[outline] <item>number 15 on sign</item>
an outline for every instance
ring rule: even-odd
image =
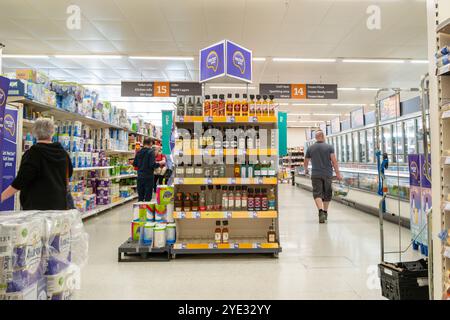
[[[169,97],[170,95],[170,86],[169,82],[154,82],[154,96],[157,97]]]

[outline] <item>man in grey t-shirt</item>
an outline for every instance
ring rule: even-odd
[[[339,169],[333,146],[325,143],[325,137],[323,131],[319,130],[315,134],[316,143],[309,147],[307,150],[304,163],[305,170],[305,174],[308,174],[308,167],[310,160],[312,165],[312,170],[311,177],[313,189],[313,196],[317,207],[319,211],[319,222],[324,224],[328,217],[328,210],[329,204],[332,198],[332,189],[333,167],[338,180],[342,179]]]

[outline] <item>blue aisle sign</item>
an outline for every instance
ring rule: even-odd
[[[0,76],[0,152],[4,151],[3,150],[4,130],[3,126],[5,114],[5,109],[7,101],[10,82],[11,81],[7,78]],[[1,158],[0,167],[0,177],[3,177],[3,172],[2,170],[4,165],[3,162],[3,158]],[[2,185],[2,179],[0,179],[0,188]],[[4,190],[1,187],[0,190]]]
[[[13,181],[16,175],[17,144],[18,109],[8,109],[5,112],[3,124],[2,154],[1,169],[2,173],[1,180],[1,191],[3,192]],[[7,211],[14,210],[14,197],[12,197],[0,204],[0,211]]]
[[[199,68],[200,70],[200,82],[204,82],[223,77],[229,77],[249,83],[252,82],[252,51],[245,48],[228,40],[225,40],[200,50]]]

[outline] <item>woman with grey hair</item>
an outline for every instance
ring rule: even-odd
[[[37,141],[37,143],[24,153],[17,176],[10,186],[1,194],[1,201],[4,201],[20,191],[20,202],[23,210],[65,210],[70,208],[67,189],[68,179],[72,176],[73,168],[69,156],[60,143],[55,143],[51,141],[55,130],[54,122],[50,119],[46,118],[40,118],[35,121],[33,128],[33,134]]]

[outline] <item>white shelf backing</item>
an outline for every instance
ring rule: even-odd
[[[122,199],[119,201],[106,205],[100,205],[98,206],[94,209],[93,210],[82,213],[82,219],[85,219],[92,216],[120,205],[137,198],[137,195],[134,195],[127,198]]]

